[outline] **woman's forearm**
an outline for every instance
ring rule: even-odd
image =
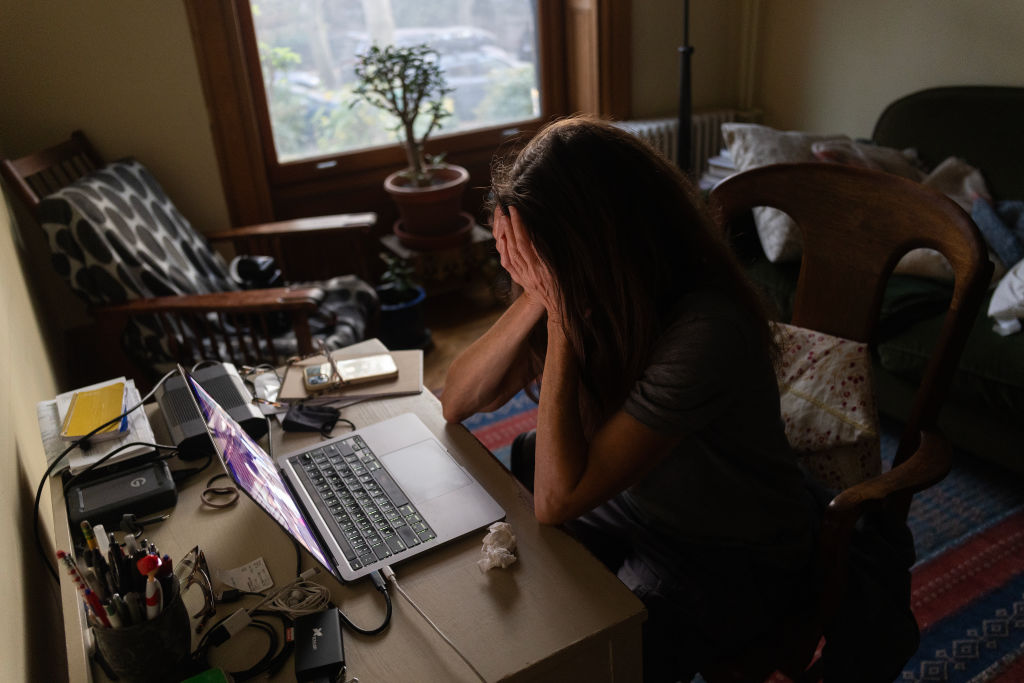
[[[534,505],[536,518],[543,523],[558,523],[565,520],[575,505],[571,500],[587,466],[588,444],[584,434],[579,407],[579,365],[559,322],[548,322],[548,341],[538,410],[535,455]]]
[[[458,422],[478,412],[496,407],[495,403],[507,399],[530,381],[529,368],[525,362],[528,336],[544,315],[544,307],[525,294],[516,299],[492,327],[458,356],[449,367],[441,400],[444,418],[450,422]]]

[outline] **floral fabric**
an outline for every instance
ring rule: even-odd
[[[775,324],[783,350],[776,378],[779,384],[782,415],[788,440],[809,472],[829,488],[838,490],[880,474],[881,464],[877,409],[871,379],[871,364],[867,345],[787,324]]]

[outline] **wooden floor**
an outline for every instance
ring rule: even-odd
[[[448,367],[458,353],[485,332],[504,311],[505,305],[486,282],[473,282],[460,290],[428,297],[426,301],[425,320],[432,336],[432,346],[424,352],[424,386],[437,394],[443,387]]]

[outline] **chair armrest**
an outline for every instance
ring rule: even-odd
[[[925,489],[942,480],[950,471],[952,463],[952,450],[948,440],[936,432],[922,431],[920,443],[916,451],[904,462],[883,474],[852,486],[839,493],[829,504],[829,516],[839,516],[856,521],[869,505],[889,500],[896,496],[905,495],[908,499],[912,494]]]
[[[323,233],[355,231],[366,233],[376,225],[377,214],[372,212],[340,214],[285,220],[237,228],[204,235],[208,241],[218,241],[253,238],[274,238],[287,237],[294,234],[318,232]]]
[[[93,313],[99,316],[149,314],[163,312],[181,313],[215,311],[226,313],[249,313],[283,311],[314,312],[325,295],[321,288],[277,288],[222,292],[198,295],[174,296],[135,300],[119,305],[93,308]]]

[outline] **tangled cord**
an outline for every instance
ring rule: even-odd
[[[330,591],[320,584],[307,580],[303,580],[288,589],[283,591],[263,606],[264,610],[280,612],[285,614],[292,619],[296,617],[321,611],[327,608],[330,604]]]

